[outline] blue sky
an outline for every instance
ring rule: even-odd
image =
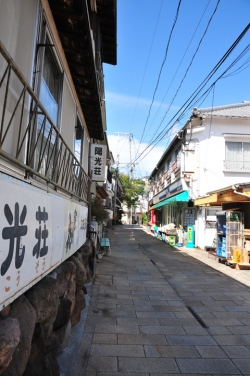
[[[186,120],[190,115],[193,107],[209,107],[241,102],[245,100],[250,100],[250,52],[246,53],[238,63],[227,73],[228,77],[218,80],[214,88],[207,96],[194,105],[179,119],[176,114],[232,45],[249,23],[250,7],[250,0],[220,0],[218,5],[218,0],[143,0],[117,0],[118,15],[117,20],[117,46],[118,61],[117,66],[104,65],[107,121],[109,143],[115,157],[119,156],[120,170],[129,171],[129,162],[133,161],[137,152],[141,153],[161,131],[163,136],[177,119],[176,125],[172,129],[154,148],[149,154],[136,160],[135,171],[135,176],[139,177],[150,173],[154,167],[176,131],[184,125]],[[220,76],[250,43],[250,29],[205,87],[203,93]],[[124,133],[132,133],[133,137],[129,139]],[[177,8],[180,3],[179,12],[176,20]],[[172,34],[169,42],[171,30]],[[175,18],[176,22],[173,29]]]

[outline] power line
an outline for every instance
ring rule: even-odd
[[[157,91],[161,75],[163,68],[164,65],[167,57],[169,45],[171,40],[172,34],[178,18],[179,10],[181,3],[182,0],[179,0],[175,17],[172,28],[170,32],[169,38],[168,40],[166,49],[163,61],[161,66],[160,71],[158,75],[156,86],[154,91],[152,100],[150,106],[149,111],[144,128],[143,133],[144,133],[148,120],[150,116],[152,106],[154,102],[156,91]],[[142,136],[143,138],[143,135]]]
[[[149,52],[146,64],[143,75],[142,81],[139,92],[137,100],[136,105],[133,116],[130,128],[130,131],[134,121],[135,115],[137,109],[138,103],[140,96],[142,88],[144,82],[145,76],[147,69],[149,60],[151,53],[152,48],[155,37],[156,32],[158,25],[161,12],[163,3],[163,0],[161,2],[161,4],[160,9],[158,15],[156,24],[153,35],[152,41],[151,43]]]
[[[155,143],[155,145],[149,150],[151,151],[153,147],[161,141],[168,132],[176,123],[185,113],[185,111],[189,110],[189,106],[193,105],[194,101],[202,90],[215,73],[225,61],[244,36],[250,27],[250,23],[247,26],[233,44],[224,55],[221,59],[207,76],[193,93],[176,113],[169,121],[166,126],[167,126],[175,119],[177,115],[181,112],[178,118],[170,128],[163,135],[164,130],[159,133],[155,138],[144,150],[135,160],[135,161],[139,159],[146,151],[150,147]],[[250,45],[248,45],[243,51],[229,66],[219,77],[207,90],[201,97],[205,95],[218,80],[222,78],[224,74],[236,64],[248,50]],[[148,152],[143,158],[149,153]],[[198,100],[196,99],[196,103],[200,98]]]
[[[209,0],[203,13],[192,36],[186,49],[179,64],[171,81],[164,96],[162,101],[150,126],[147,132],[147,134],[155,119],[160,109],[173,82],[185,57],[190,46],[198,29],[201,22],[209,5],[211,0]],[[161,127],[159,126],[157,130]],[[161,122],[160,126],[162,124]],[[168,109],[169,111],[169,108]]]
[[[170,120],[167,125],[169,125],[174,119],[181,111],[184,107],[184,109],[181,114],[178,118],[177,121],[185,114],[185,111],[189,110],[189,106],[192,105],[194,100],[202,90],[215,73],[225,61],[243,37],[248,30],[250,26],[250,24],[248,24],[248,25],[243,31],[233,44],[218,63],[216,65],[212,70],[206,77],[198,87],[188,99],[177,112]],[[243,51],[234,61],[223,73],[218,79],[220,79],[235,63],[236,62],[245,54],[245,50],[249,49],[249,44]],[[164,129],[154,140],[153,142],[155,142],[161,135],[164,131]]]
[[[208,22],[205,30],[199,42],[195,52],[192,57],[189,65],[183,77],[175,94],[171,101],[165,114],[156,131],[157,132],[161,126],[167,115],[171,106],[173,103],[184,81],[193,62],[196,55],[197,54],[201,44],[206,34],[210,24],[217,10],[220,0],[218,0],[215,8]]]
[[[236,75],[240,73],[246,69],[250,66],[250,64],[247,64],[250,62],[250,58],[248,58],[242,65],[230,74],[227,75],[221,78],[224,78],[222,79],[226,78]],[[240,69],[242,68],[244,67],[244,69]]]

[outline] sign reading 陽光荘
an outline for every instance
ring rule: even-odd
[[[91,167],[90,169],[92,172],[92,181],[103,181],[105,180],[105,176],[106,156],[106,145],[95,144],[91,144],[91,164],[90,162]]]

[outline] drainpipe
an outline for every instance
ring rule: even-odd
[[[234,191],[233,192],[239,195],[250,198],[250,196],[248,195],[237,191],[237,187],[236,186],[232,186],[232,188]]]

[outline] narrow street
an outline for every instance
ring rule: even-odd
[[[113,231],[109,230],[109,236],[111,243],[111,255],[97,261],[97,269],[95,282],[92,287],[83,335],[74,358],[68,353],[68,362],[73,361],[71,376],[128,375],[152,376],[180,374],[191,375],[250,375],[250,288],[191,256],[187,253],[163,243],[145,232],[141,226],[133,226],[116,226]],[[219,264],[228,274],[237,275],[250,280],[250,271],[237,271]],[[212,260],[215,266],[217,260]],[[62,368],[61,374],[65,375]]]

